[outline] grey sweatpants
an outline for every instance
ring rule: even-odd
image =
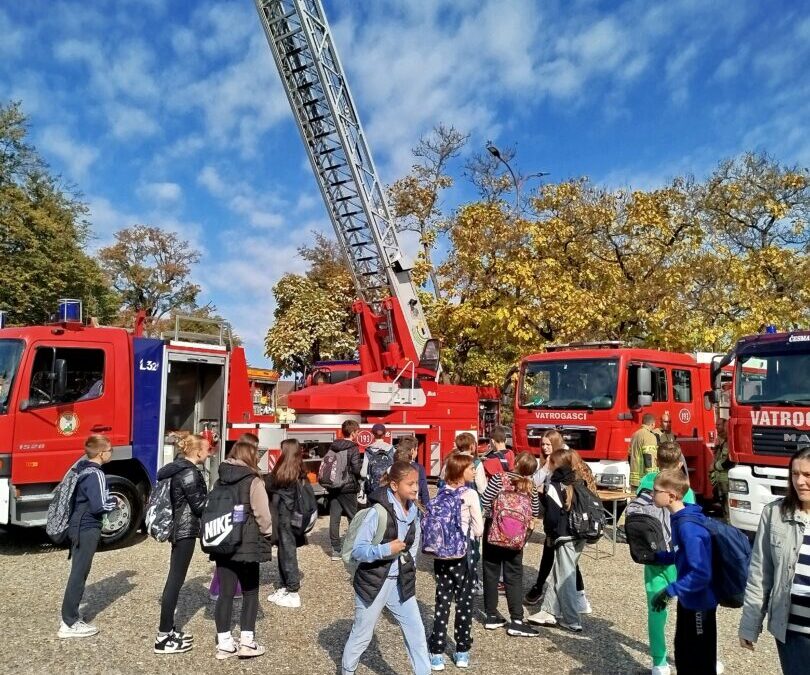
[[[79,620],[79,606],[85,591],[86,581],[100,540],[101,532],[100,527],[78,531],[71,542],[71,569],[64,595],[61,612],[63,621],[67,626],[71,626]]]
[[[556,547],[554,561],[551,576],[547,583],[547,587],[541,609],[568,624],[578,624],[580,621],[577,609],[577,600],[578,596],[576,580],[577,564],[585,545],[584,541],[570,541]]]

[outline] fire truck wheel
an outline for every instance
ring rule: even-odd
[[[102,530],[102,545],[109,546],[125,541],[135,532],[141,522],[142,510],[142,503],[136,485],[126,478],[110,475],[106,477],[109,494],[118,500],[118,507],[108,514]]]

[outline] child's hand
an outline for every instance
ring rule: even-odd
[[[658,593],[652,598],[651,602],[651,606],[653,610],[659,612],[665,610],[669,599],[666,588]]]
[[[740,638],[740,646],[753,652],[755,648],[755,643],[752,641],[746,639]]]
[[[397,539],[390,542],[391,551],[392,555],[397,555],[406,549],[406,543],[398,539]]]

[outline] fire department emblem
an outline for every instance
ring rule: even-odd
[[[80,422],[78,415],[72,412],[66,412],[60,414],[56,424],[57,431],[62,435],[67,436],[71,436],[78,430]]]
[[[691,420],[691,414],[688,408],[684,408],[679,411],[679,420],[684,424],[688,424]]]
[[[364,447],[368,446],[374,442],[374,436],[370,430],[364,429],[359,431],[356,437],[356,441],[359,446]]]

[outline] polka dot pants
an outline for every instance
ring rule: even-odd
[[[434,559],[434,569],[436,588],[433,630],[428,643],[430,654],[440,654],[445,653],[451,602],[455,601],[454,637],[457,653],[470,651],[472,644],[473,595],[473,581],[466,558],[450,560]]]

